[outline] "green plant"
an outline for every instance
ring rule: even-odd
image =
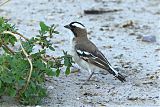
[[[44,22],[40,22],[40,27],[39,34],[34,37],[34,36],[30,39],[27,38],[17,32],[14,25],[9,24],[5,19],[1,18],[0,19],[0,96],[4,95],[8,95],[9,96],[14,97],[21,103],[25,105],[33,105],[41,103],[41,99],[47,96],[47,92],[45,87],[44,85],[46,77],[47,76],[59,76],[61,70],[65,65],[66,71],[65,69],[65,73],[67,76],[70,72],[70,66],[71,68],[73,62],[71,57],[67,52],[63,51],[64,55],[62,56],[55,57],[51,57],[47,54],[46,50],[49,49],[54,52],[55,50],[50,41],[50,40],[54,35],[59,33],[55,30],[56,26],[55,25],[49,26],[47,26]],[[18,41],[20,45],[19,49],[15,50],[13,50],[13,48]],[[37,46],[40,47],[38,51],[34,51],[34,50]]]

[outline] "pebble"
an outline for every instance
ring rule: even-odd
[[[96,86],[95,84],[96,89],[100,89],[100,86],[96,84]]]
[[[37,105],[36,107],[42,107],[38,105]]]
[[[143,42],[156,42],[156,36],[150,35],[152,36],[143,36],[142,39]]]
[[[125,22],[121,25],[121,27],[126,28],[132,26],[134,26],[134,22],[131,20],[129,20]]]
[[[75,99],[80,100],[80,98],[78,97]]]
[[[53,86],[49,86],[48,88],[49,90],[53,90],[55,88]]]

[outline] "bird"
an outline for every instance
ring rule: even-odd
[[[124,82],[126,81],[125,76],[124,76],[114,69],[108,61],[106,57],[103,54],[97,47],[93,42],[91,42],[87,36],[87,30],[85,26],[82,23],[75,21],[63,26],[66,28],[70,30],[71,30],[73,36],[71,38],[71,55],[72,55],[75,62],[82,68],[88,71],[90,74],[87,80],[88,82],[94,73],[96,69],[97,70],[100,70],[107,71],[115,77],[122,82]]]

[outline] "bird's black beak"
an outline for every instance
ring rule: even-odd
[[[65,25],[64,27],[68,29],[71,29],[70,25]]]

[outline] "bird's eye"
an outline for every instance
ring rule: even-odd
[[[71,23],[70,26],[71,28],[75,28],[75,25],[74,27]]]

